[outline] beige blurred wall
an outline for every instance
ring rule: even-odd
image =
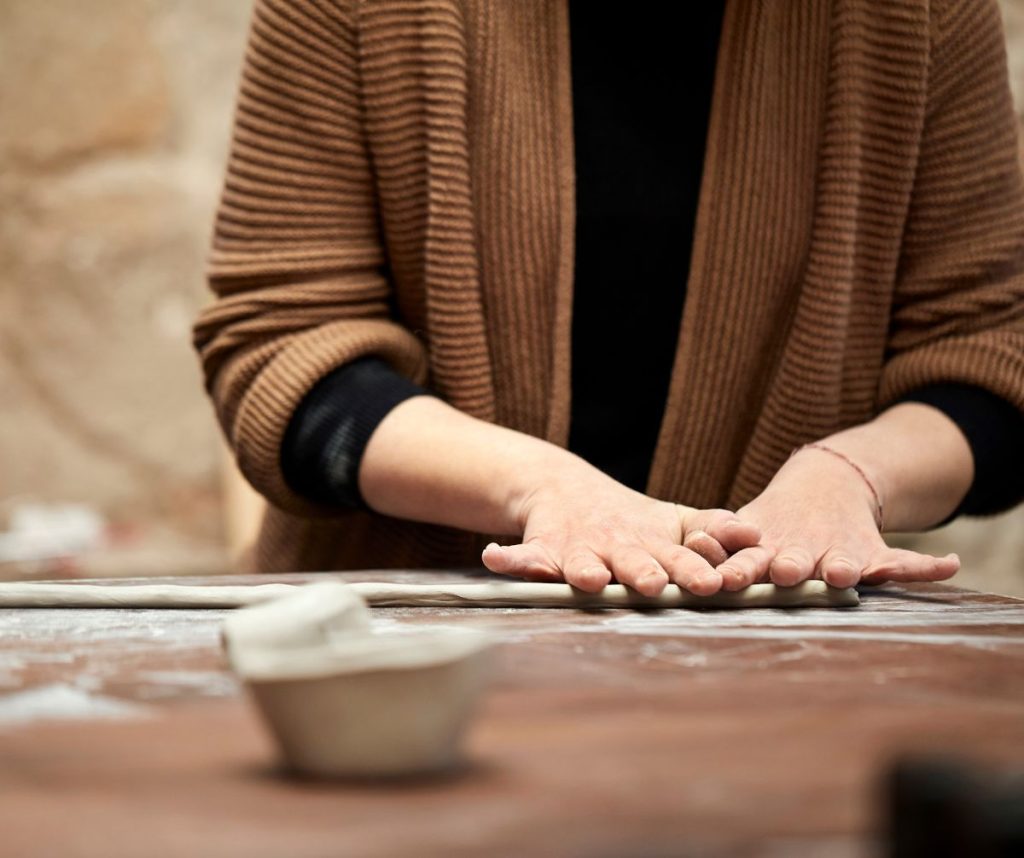
[[[224,515],[223,454],[189,341],[190,323],[206,297],[201,268],[222,170],[249,3],[231,0],[0,0],[0,467],[0,524],[10,508],[23,501],[86,501],[139,536],[132,551],[93,562],[87,572],[161,574],[224,570],[230,563],[227,539],[239,543],[256,518],[250,496],[232,480],[227,485],[234,517]],[[1024,594],[1024,510],[989,521],[965,521],[914,541],[921,546],[962,552],[965,584]],[[1013,83],[1024,116],[1024,0],[1002,0],[1009,38]]]
[[[222,167],[250,4],[231,0],[4,0],[0,4],[0,383],[0,517],[27,500],[89,502],[135,538],[124,573],[158,574],[222,568],[226,563],[220,491],[220,446],[190,344],[190,324],[206,297],[202,266]]]

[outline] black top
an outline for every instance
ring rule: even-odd
[[[569,448],[624,484],[642,492],[645,488],[664,410],[683,311],[724,2],[697,3],[687,8],[686,26],[653,26],[649,15],[617,15],[612,8],[584,0],[570,0],[570,18],[576,184],[576,240],[572,340],[572,388]]]
[[[572,346],[572,397],[569,449],[620,481],[640,491],[645,488],[663,413],[683,312],[724,0],[688,7],[686,28],[654,26],[647,16],[620,16],[610,7],[584,0],[570,0],[570,12],[577,207]],[[378,358],[366,357],[333,371],[313,388],[293,415],[282,448],[282,468],[287,482],[298,493],[329,506],[364,506],[357,487],[358,465],[371,434],[390,409],[408,397],[430,392],[400,376]],[[965,499],[949,519],[963,513],[986,514],[1009,508],[1024,498],[1024,416],[1008,402],[984,389],[964,384],[936,384],[904,396],[943,410],[964,432],[975,460],[975,479]]]

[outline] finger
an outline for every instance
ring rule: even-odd
[[[481,554],[484,566],[493,572],[536,581],[563,581],[563,576],[547,549],[541,543],[526,543],[503,547],[495,543],[489,543]]]
[[[732,511],[721,509],[706,509],[695,511],[686,515],[684,521],[687,531],[701,530],[717,541],[726,552],[732,553],[758,544],[762,536],[761,529],[752,523],[744,521]]]
[[[704,557],[687,548],[668,543],[651,552],[652,554],[675,584],[697,595],[710,595],[720,590],[722,585],[722,576]]]
[[[886,548],[876,554],[872,559],[865,573],[873,581],[879,583],[886,581],[923,581],[942,580],[943,565],[939,558],[905,549]]]
[[[820,578],[831,586],[841,588],[852,587],[859,582],[865,563],[853,560],[857,553],[846,546],[834,546],[827,551],[819,561],[815,570],[815,576]]]
[[[769,574],[772,583],[783,587],[793,586],[810,578],[815,570],[816,563],[810,552],[800,546],[789,546],[780,550],[771,563]]]
[[[609,564],[617,581],[630,587],[645,596],[655,596],[661,593],[669,582],[669,576],[654,557],[647,551],[637,546],[619,546],[612,548],[608,556]]]
[[[960,558],[955,554],[949,554],[940,558],[904,549],[887,549],[874,557],[861,578],[866,583],[875,584],[887,581],[914,582],[942,581],[952,577],[960,568]]]
[[[691,552],[700,556],[710,567],[714,567],[725,561],[729,555],[719,542],[703,530],[696,530],[687,534],[682,545]]]
[[[722,589],[730,591],[736,591],[762,580],[768,573],[773,557],[773,552],[765,546],[758,545],[740,550],[717,568],[722,578]]]
[[[587,547],[580,545],[574,550],[568,551],[568,558],[563,565],[563,573],[566,581],[581,590],[588,592],[600,592],[612,579],[612,573],[607,564],[595,553]]]

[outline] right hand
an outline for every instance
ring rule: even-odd
[[[722,588],[722,575],[714,569],[728,554],[758,544],[761,535],[758,526],[741,521],[734,513],[723,509],[700,510],[650,498],[593,469],[534,490],[523,498],[517,516],[522,528],[523,542],[504,547],[492,542],[482,552],[483,563],[492,572],[539,581],[564,581],[586,592],[597,592],[614,579],[649,597],[657,595],[671,582],[697,595],[711,595]]]

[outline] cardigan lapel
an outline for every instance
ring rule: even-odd
[[[555,119],[557,131],[556,143],[558,159],[558,259],[554,314],[554,336],[552,370],[546,438],[553,443],[565,447],[568,443],[570,424],[571,386],[571,326],[574,280],[576,197],[574,136],[571,70],[571,34],[569,30],[568,0],[556,2],[556,44],[558,48],[556,82],[557,112]]]
[[[751,25],[756,3],[745,0],[727,0],[723,15],[705,150],[705,159],[698,199],[682,323],[669,385],[668,396],[647,486],[648,493],[657,497],[687,498],[684,503],[699,503],[692,496],[693,469],[680,462],[680,449],[694,450],[683,441],[684,436],[692,436],[699,413],[699,390],[717,386],[716,369],[703,359],[697,346],[709,333],[706,326],[715,310],[701,312],[702,308],[715,304],[715,293],[728,277],[728,260],[723,257],[724,245],[717,242],[716,226],[725,214],[720,196],[743,168],[730,150],[730,138],[742,119],[743,97],[736,91],[738,83],[751,72],[748,55]]]
[[[404,322],[427,339],[432,386],[450,402],[467,413],[564,444],[568,435],[570,329],[573,266],[574,174],[567,0],[413,0],[397,12],[385,2],[360,5],[360,69],[366,124],[398,306]]]
[[[497,423],[564,444],[568,434],[568,336],[572,286],[574,186],[566,0],[459,0],[460,14],[465,17],[466,56],[473,69],[467,93],[471,178],[482,301],[493,378]]]
[[[699,506],[740,505],[761,491],[794,446],[869,418],[873,412],[905,215],[914,177],[916,150],[925,105],[930,11],[925,3],[870,0],[804,0],[787,4],[732,0],[727,7],[719,58],[687,299],[667,405],[648,487],[650,494]]]
[[[815,175],[828,70],[831,0],[776,3],[730,0],[725,10],[683,320],[662,424],[647,489],[654,496],[699,506],[721,506],[729,502],[729,481],[722,476],[737,474],[788,335],[799,295],[814,218]]]

